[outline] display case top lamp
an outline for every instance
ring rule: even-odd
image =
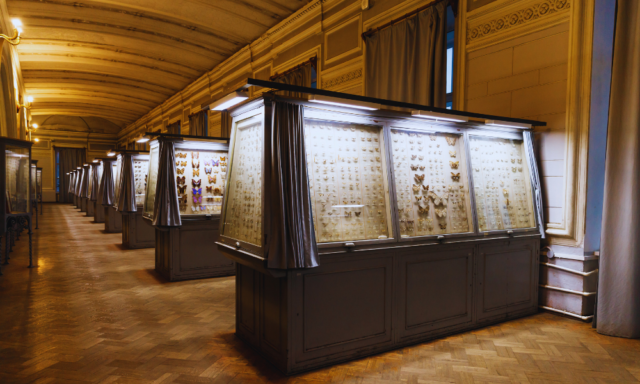
[[[431,243],[540,233],[541,202],[534,197],[541,186],[532,151],[531,129],[533,125],[546,125],[540,122],[434,109],[417,110],[413,108],[389,110],[384,103],[397,107],[399,103],[376,99],[364,101],[334,97],[323,103],[321,95],[312,95],[309,101],[265,94],[230,110],[232,121],[229,160],[220,243],[259,256],[264,255],[266,212],[276,206],[263,198],[273,178],[264,178],[264,163],[282,164],[284,158],[293,163],[292,169],[306,169],[309,194],[309,203],[316,243],[321,252],[347,251],[377,244],[382,247],[393,247],[410,242]],[[272,151],[277,124],[290,124],[294,117],[278,115],[274,111],[279,102],[302,107],[303,155],[291,159],[285,154]],[[176,164],[185,161],[184,189],[187,209],[193,209],[191,190],[199,190],[200,185],[190,185],[193,181],[190,153],[185,153],[186,158],[176,157]],[[291,212],[292,222],[300,218],[299,213]],[[294,140],[294,137],[277,136],[279,140]]]
[[[175,193],[177,204],[176,208],[181,218],[197,220],[220,215],[221,211],[228,169],[228,139],[167,135],[155,135],[149,143],[150,148],[149,177],[143,211],[144,218],[154,219],[154,205],[156,197],[160,190],[166,193]],[[173,150],[162,154],[160,150],[161,143],[165,144]],[[169,159],[161,159],[162,155],[172,157]],[[163,207],[160,209],[170,209],[173,207]],[[160,173],[165,177],[159,178]]]

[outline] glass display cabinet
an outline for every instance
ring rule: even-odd
[[[99,223],[104,221],[96,221],[96,211],[98,204],[98,196],[99,186],[103,169],[102,162],[98,159],[94,159],[91,165],[91,169],[89,189],[89,199],[88,204],[87,215],[94,218],[94,222]]]
[[[38,200],[37,177],[37,160],[31,160],[30,171],[30,197],[31,201],[32,219],[35,215],[35,229],[38,229]]]
[[[43,193],[42,180],[42,176],[43,168],[37,166],[36,171],[36,183],[37,187],[36,188],[37,200],[40,204],[40,208],[39,212],[41,216],[43,213]]]
[[[235,264],[220,253],[214,241],[219,237],[220,218],[228,166],[228,139],[161,134],[147,134],[153,139],[150,144],[149,180],[143,212],[144,218],[156,228],[156,271],[168,280],[172,281],[230,275],[235,274]]]
[[[76,172],[76,178],[74,182],[74,206],[79,209],[81,208],[80,188],[81,182],[82,184],[83,168],[81,167],[77,167]]]
[[[81,171],[81,181],[79,186],[80,210],[81,212],[87,213],[89,198],[89,191],[91,179],[90,175],[91,175],[91,164],[83,164]]]
[[[75,203],[74,185],[75,183],[76,172],[75,170],[69,172],[69,182],[68,191],[67,191],[70,198],[70,202],[73,206]]]
[[[155,247],[155,231],[153,227],[143,219],[143,214],[142,209],[145,199],[149,165],[149,152],[131,151],[122,151],[117,155],[118,175],[119,183],[116,190],[116,209],[122,216],[122,244],[130,249],[149,248]]]
[[[105,210],[105,231],[112,233],[118,233],[122,232],[122,214],[118,209],[118,203],[121,180],[120,179],[123,155],[128,150],[117,150],[113,151],[109,151],[108,155],[112,153],[115,157],[114,180],[114,197],[113,204]]]
[[[328,104],[321,104],[314,95],[307,101],[265,94],[231,110],[232,122],[228,179],[222,210],[221,234],[217,243],[222,254],[237,263],[236,296],[236,334],[287,374],[299,372],[427,340],[440,335],[474,328],[537,312],[539,242],[543,235],[539,177],[533,151],[532,126],[545,126],[543,122],[505,118],[431,108],[376,99],[359,102],[351,95],[308,89],[308,94],[331,94]],[[284,89],[290,86],[264,82],[274,89]],[[293,87],[301,93],[307,88]]]
[[[114,156],[109,156],[104,158],[100,158],[102,165],[102,173],[98,193],[98,198],[96,206],[96,213],[95,218],[96,222],[105,222],[105,232],[117,232],[121,231],[122,221],[120,213],[114,210],[113,206],[115,201],[115,191],[117,167],[117,160]],[[115,157],[115,153],[110,152],[107,154],[113,154]]]
[[[0,137],[0,170],[4,173],[0,178],[0,183],[3,191],[1,204],[3,213],[0,225],[0,254],[3,250],[2,240],[4,237],[4,264],[8,263],[10,250],[12,243],[21,232],[27,230],[29,237],[29,267],[32,267],[32,253],[31,208],[33,192],[31,185],[32,180],[31,173],[31,150],[32,142],[23,140]]]

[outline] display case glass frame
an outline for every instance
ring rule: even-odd
[[[30,175],[31,181],[30,180],[31,187],[31,191],[30,193],[34,206],[37,201],[37,160],[33,160],[31,162],[30,171]]]
[[[144,205],[145,198],[148,181],[149,161],[149,154],[134,154],[130,156],[132,156],[133,165],[135,192],[136,207],[140,210]]]
[[[458,238],[478,239],[540,232],[536,213],[537,209],[530,173],[525,174],[524,180],[529,198],[531,226],[487,231],[479,227],[476,206],[476,199],[469,144],[470,139],[477,136],[525,141],[524,128],[494,128],[478,122],[455,122],[428,120],[409,116],[404,112],[381,110],[369,112],[336,106],[325,106],[298,100],[285,100],[289,102],[304,105],[305,131],[307,122],[322,122],[360,126],[380,127],[380,159],[384,177],[386,198],[390,229],[389,237],[385,239],[360,239],[353,237],[329,242],[317,235],[317,245],[322,254],[345,251],[345,247],[352,249],[365,249],[379,246],[392,247],[396,244],[413,243],[435,243]],[[446,210],[446,230],[415,232],[407,236],[403,227],[403,220],[412,220],[402,216],[397,197],[403,192],[398,183],[403,176],[397,173],[393,155],[394,151],[393,132],[422,134],[423,140],[435,136],[442,149],[438,148],[443,174],[435,177],[446,178],[434,196],[422,191],[414,195],[414,184],[410,186],[411,197],[427,197],[430,203],[429,214],[433,216],[436,208]],[[263,256],[262,246],[230,234],[224,227],[228,223],[229,205],[233,202],[234,154],[237,144],[237,123],[252,118],[263,119],[262,128],[268,133],[270,108],[263,100],[258,99],[237,108],[231,113],[233,118],[230,148],[229,182],[222,219],[221,242],[258,256]],[[310,189],[313,195],[317,180],[313,180],[315,163],[308,152],[307,160]],[[530,172],[530,156],[528,146],[523,144],[522,165]],[[424,167],[425,174],[430,171],[427,164],[412,163],[407,159],[408,166]],[[318,231],[317,207],[312,208],[316,235]],[[412,207],[414,224],[417,228],[418,206]],[[305,146],[314,145],[312,140],[305,139]],[[454,157],[448,154],[450,150],[456,152]],[[440,223],[434,219],[433,228]],[[433,204],[438,196],[440,204]],[[425,140],[425,153],[429,144]],[[260,189],[264,197],[264,184]],[[321,165],[330,168],[330,163]],[[451,190],[450,185],[459,188]],[[447,200],[446,207],[441,201]],[[265,233],[264,224],[261,233]]]
[[[31,150],[32,142],[17,139],[5,138],[0,138],[0,153],[3,157],[0,161],[0,170],[3,174],[0,178],[0,187],[5,188],[1,198],[1,208],[4,216],[0,225],[0,235],[4,234],[7,229],[7,219],[12,216],[28,216],[30,221],[32,204],[31,193]]]
[[[220,216],[223,202],[228,165],[228,145],[225,140],[210,139],[176,135],[175,139],[171,139],[174,147],[176,184],[176,194],[179,205],[179,213],[182,220],[205,220]],[[143,207],[143,216],[148,219],[153,220],[154,216],[153,212],[157,188],[157,180],[160,164],[160,141],[155,139],[149,142],[150,152],[148,170],[149,177],[146,190],[146,195]]]
[[[124,153],[118,153],[116,159],[116,163],[115,161],[116,166],[114,175],[115,179],[114,199],[114,203],[113,207],[117,210],[120,191],[121,182],[122,166]]]
[[[36,188],[37,197],[37,201],[42,202],[43,195],[42,194],[42,176],[43,168],[37,166],[36,171],[36,181],[37,185]]]

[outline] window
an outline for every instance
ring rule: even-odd
[[[60,170],[59,153],[57,150],[55,153],[55,163],[56,183],[56,193],[59,193],[60,191]]]
[[[312,64],[311,69],[311,88],[317,88],[317,73],[316,69]]]
[[[451,6],[447,6],[447,19],[446,52],[447,56],[446,73],[446,109],[452,109],[453,95],[453,79],[454,57],[454,43],[455,33],[454,29],[455,25],[455,17]]]

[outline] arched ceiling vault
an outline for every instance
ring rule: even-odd
[[[20,18],[25,28],[18,50],[27,93],[35,98],[31,115],[93,116],[106,119],[122,128],[136,120],[177,92],[254,40],[273,26],[303,6],[308,0],[96,0],[77,1],[56,0],[7,0],[10,17]]]

